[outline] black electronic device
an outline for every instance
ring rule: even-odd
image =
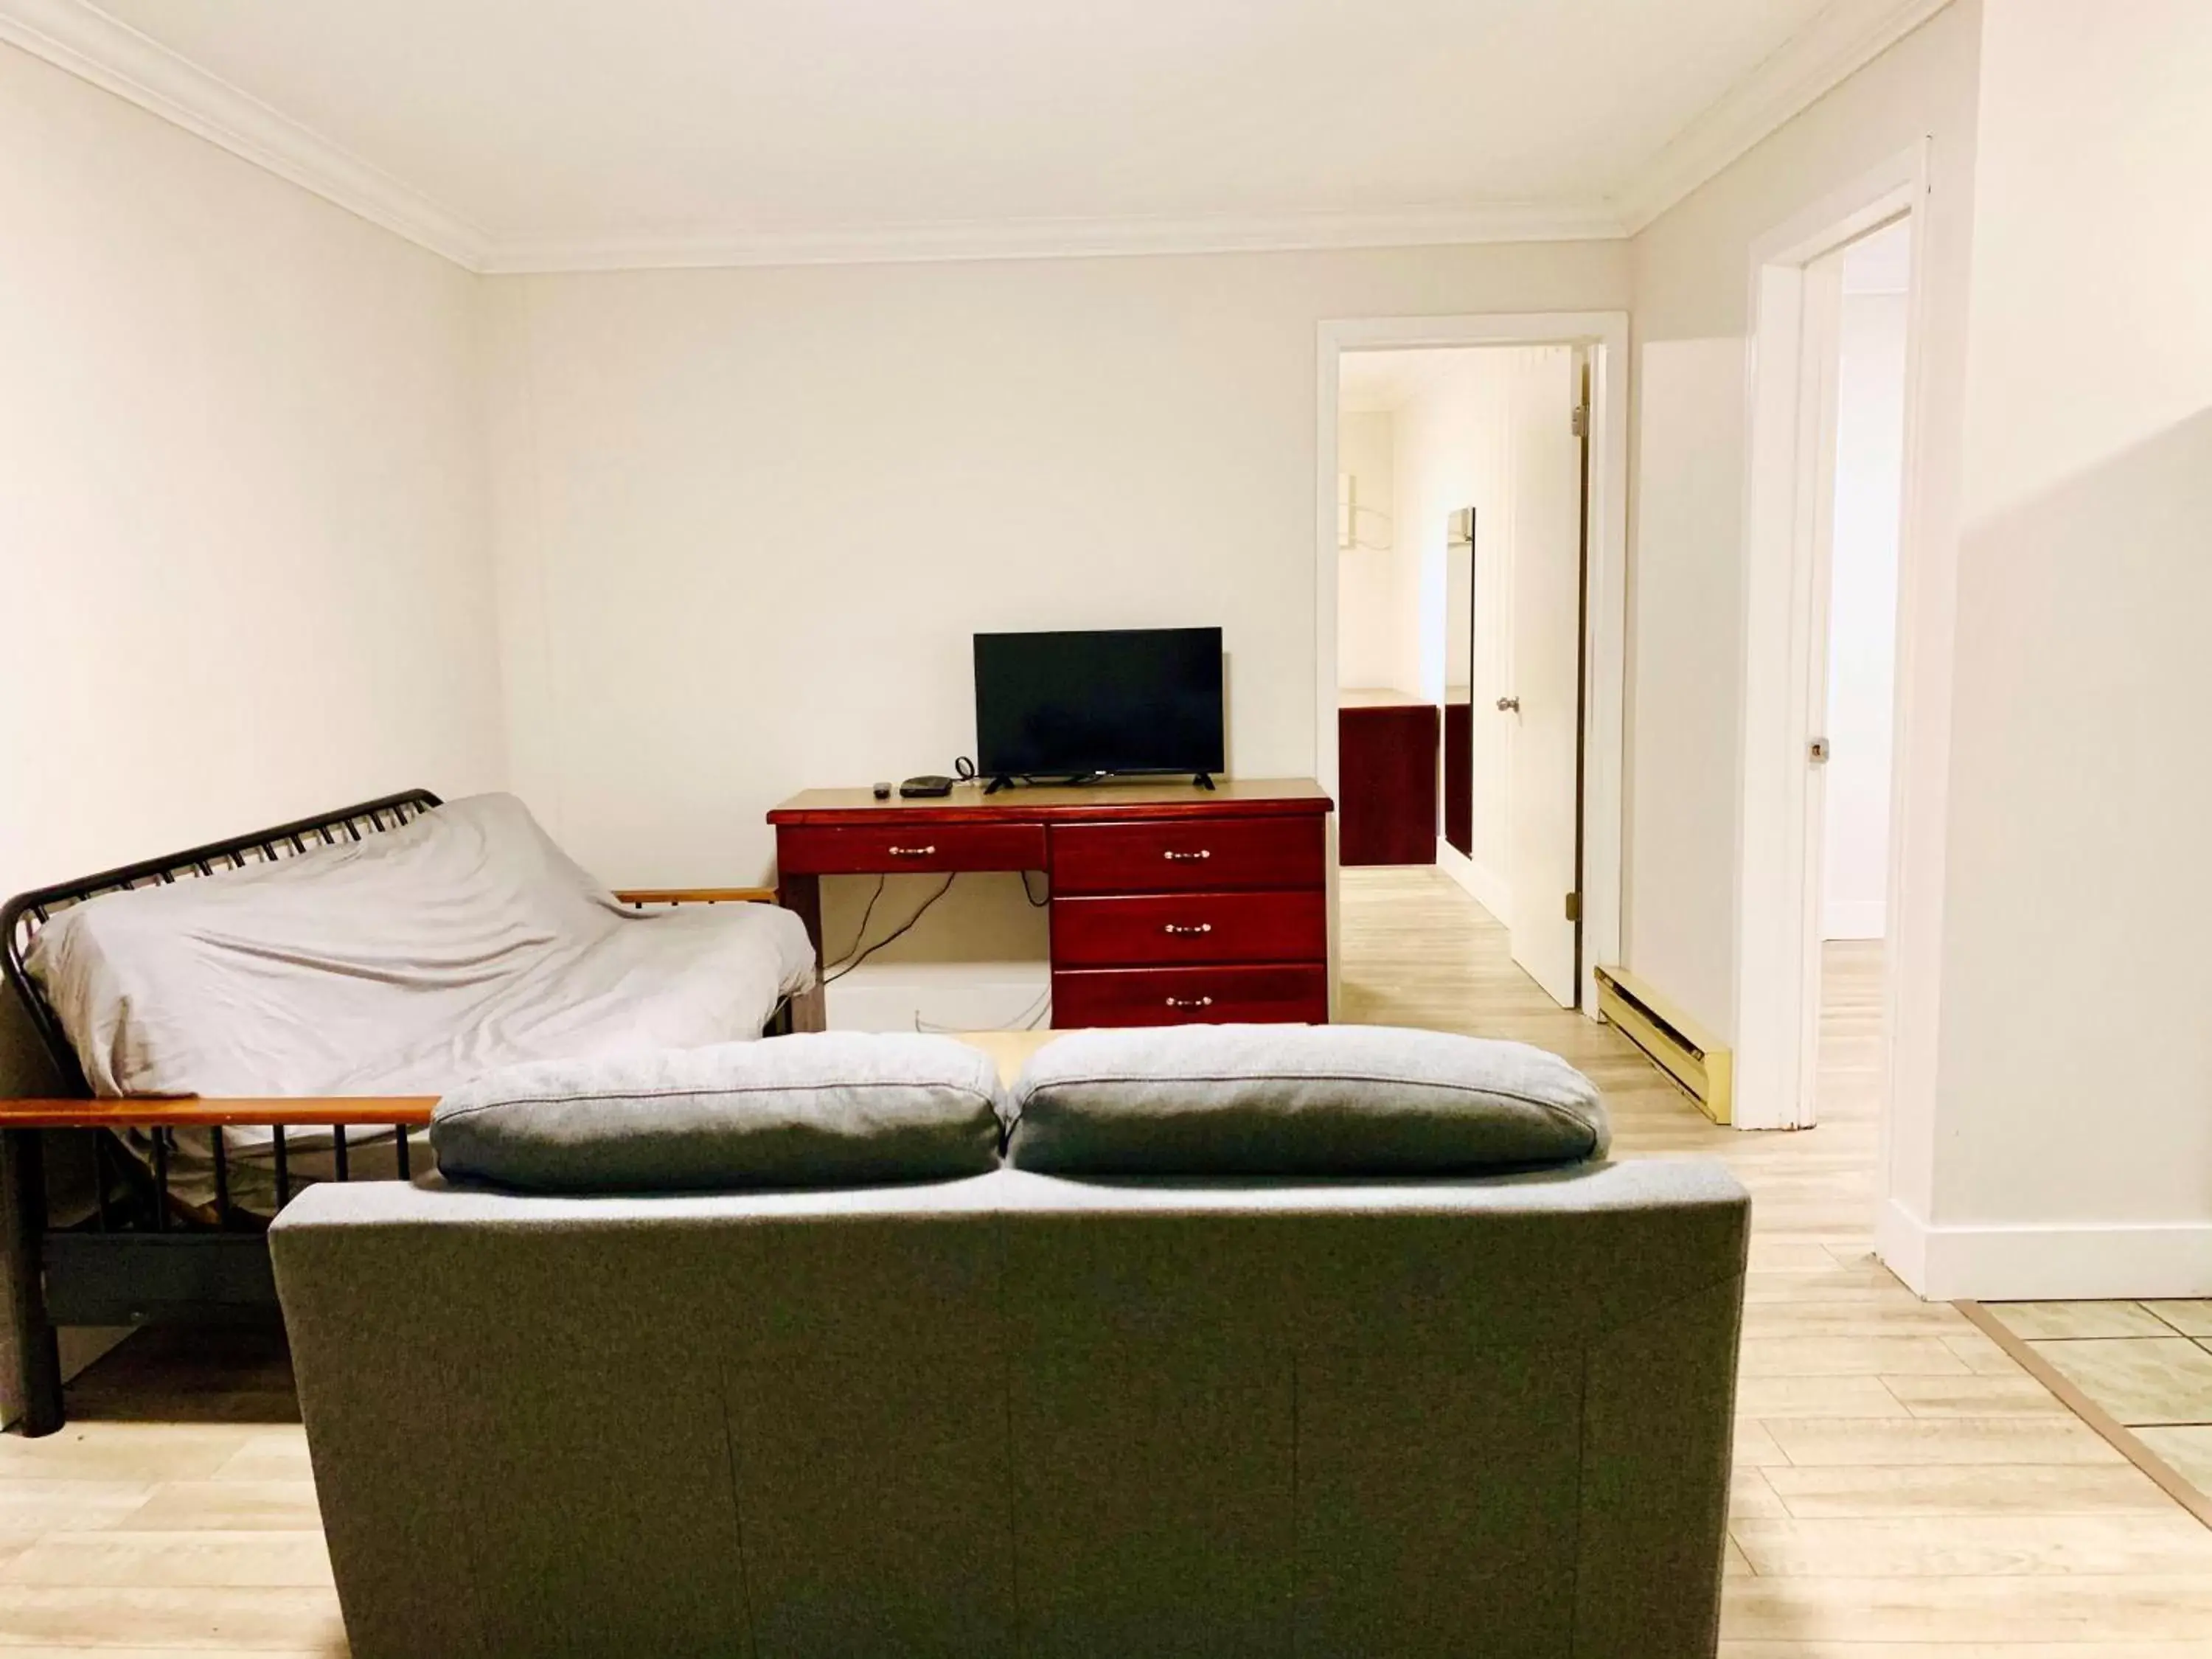
[[[906,779],[899,786],[898,792],[901,797],[930,799],[949,796],[955,784],[954,778],[939,775],[922,775]]]
[[[890,799],[893,792],[893,785],[888,781],[879,781],[873,784],[872,792],[874,799],[880,800]]]
[[[1193,774],[1204,787],[1224,764],[1223,631],[1218,628],[977,634],[974,641],[978,738],[977,770],[997,787],[1017,777],[1085,779],[1118,774]]]

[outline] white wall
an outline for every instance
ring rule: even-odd
[[[1880,939],[1885,932],[1895,662],[1897,581],[1905,434],[1906,297],[1903,284],[1910,240],[1909,224],[1900,222],[1845,252],[1840,320],[1828,639],[1827,735],[1832,754],[1824,775],[1823,933],[1829,939]]]
[[[1402,613],[1396,573],[1400,553],[1395,532],[1394,416],[1389,410],[1346,410],[1340,415],[1338,470],[1357,480],[1356,546],[1340,552],[1338,630],[1339,685],[1356,689],[1395,689],[1415,650],[1410,618]]]
[[[10,689],[0,709],[0,892],[10,892],[415,784],[454,795],[503,783],[484,456],[474,342],[475,277],[15,48],[0,46],[0,592]],[[42,1056],[10,998],[0,1000],[0,1091],[33,1094],[50,1085]]]
[[[1958,0],[1766,139],[1632,240],[1637,406],[1632,460],[1627,963],[1719,1032],[1734,1030],[1736,787],[1741,706],[1746,332],[1753,244],[1792,217],[1902,150],[1927,143],[1932,185],[1924,258],[1929,355],[1917,533],[1933,543],[1955,542],[1959,388],[1972,195],[1979,0]],[[1948,754],[1948,712],[1941,690],[1917,690],[1914,741],[1939,758]],[[1933,958],[1906,965],[1932,1021],[1936,966]],[[1949,627],[1948,592],[1918,596],[1931,627]],[[1933,1046],[1932,1025],[1899,1031],[1897,1041]]]
[[[477,278],[14,47],[0,47],[0,447],[9,482],[0,492],[0,595],[15,693],[0,704],[0,888],[9,891],[414,784],[455,794],[503,782],[481,407],[473,336]]]
[[[944,769],[974,744],[969,635],[977,629],[1219,623],[1227,635],[1231,768],[1245,776],[1304,775],[1314,769],[1316,655],[1314,569],[1316,325],[1325,318],[1625,307],[1627,253],[1620,244],[1583,243],[1332,253],[642,273],[495,279],[499,518],[519,783],[586,865],[642,880],[760,877],[772,859],[764,811],[794,789]],[[1042,927],[1012,883],[966,882],[899,951],[939,955],[957,927],[1007,958],[1042,957]]]
[[[1966,407],[1965,490],[1941,1048],[1942,1123],[1928,1221],[1929,1278],[1942,1295],[2203,1295],[2212,1291],[2212,1028],[2192,999],[2212,911],[2201,872],[2212,776],[2203,763],[2212,669],[2204,629],[2212,611],[2212,310],[2204,301],[2212,240],[2205,158],[2212,154],[2212,107],[2202,90],[2212,52],[2212,10],[2191,0],[2142,0],[2091,9],[2058,0],[2003,0],[1985,16]]]
[[[1397,451],[1396,516],[1408,552],[1407,589],[1401,601],[1410,621],[1413,648],[1403,685],[1429,700],[1441,702],[1447,682],[1464,679],[1445,663],[1448,534],[1450,517],[1460,508],[1474,505],[1486,521],[1480,527],[1483,540],[1504,535],[1506,434],[1506,349],[1472,348],[1423,351],[1407,393],[1393,414]],[[1498,643],[1486,637],[1476,640],[1476,658],[1495,659]],[[1496,609],[1480,602],[1493,596],[1478,589],[1478,613]],[[1478,560],[1478,584],[1488,574]]]

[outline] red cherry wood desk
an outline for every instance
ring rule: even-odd
[[[824,875],[1036,870],[1048,877],[1053,1024],[1064,1028],[1188,1023],[1326,1021],[1328,1005],[1325,820],[1332,802],[1313,780],[1223,781],[1211,792],[1183,782],[1020,787],[986,797],[978,785],[960,785],[948,799],[876,800],[868,790],[810,790],[787,799],[767,814],[777,834],[778,901],[804,919],[821,961],[820,878]],[[794,1029],[822,1030],[825,1008],[820,988],[793,1002]]]

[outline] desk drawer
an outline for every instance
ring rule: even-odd
[[[1052,879],[1054,896],[1264,889],[1320,889],[1324,878],[1322,823],[1318,816],[1205,820],[1164,819],[1115,823],[1055,826],[1052,831]]]
[[[1056,970],[1053,975],[1052,1024],[1057,1029],[1232,1023],[1326,1023],[1328,1017],[1328,976],[1325,966],[1316,964]]]
[[[1068,967],[1139,966],[1153,964],[1320,962],[1326,958],[1326,910],[1323,893],[1318,888],[1301,890],[1058,898],[1051,905],[1051,947],[1054,963]]]
[[[932,872],[1041,870],[1045,867],[1044,830],[1037,824],[951,824],[939,823],[852,827],[785,826],[777,830],[778,869],[792,874],[866,874],[908,871]]]

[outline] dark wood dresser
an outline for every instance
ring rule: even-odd
[[[1393,690],[1346,690],[1340,693],[1339,717],[1339,766],[1342,800],[1339,834],[1340,863],[1345,866],[1434,864],[1437,858],[1438,779],[1438,706]]]
[[[768,813],[777,835],[779,901],[801,916],[821,953],[819,878],[829,874],[1040,870],[1049,880],[1053,1024],[1061,1028],[1226,1022],[1325,1022],[1328,1017],[1325,817],[1332,802],[1312,780],[1234,781],[1208,791],[1187,783],[1018,788],[988,796],[968,784],[946,799],[876,800],[867,790],[809,790]],[[822,1029],[824,1006],[818,989],[793,1011],[799,1030]]]

